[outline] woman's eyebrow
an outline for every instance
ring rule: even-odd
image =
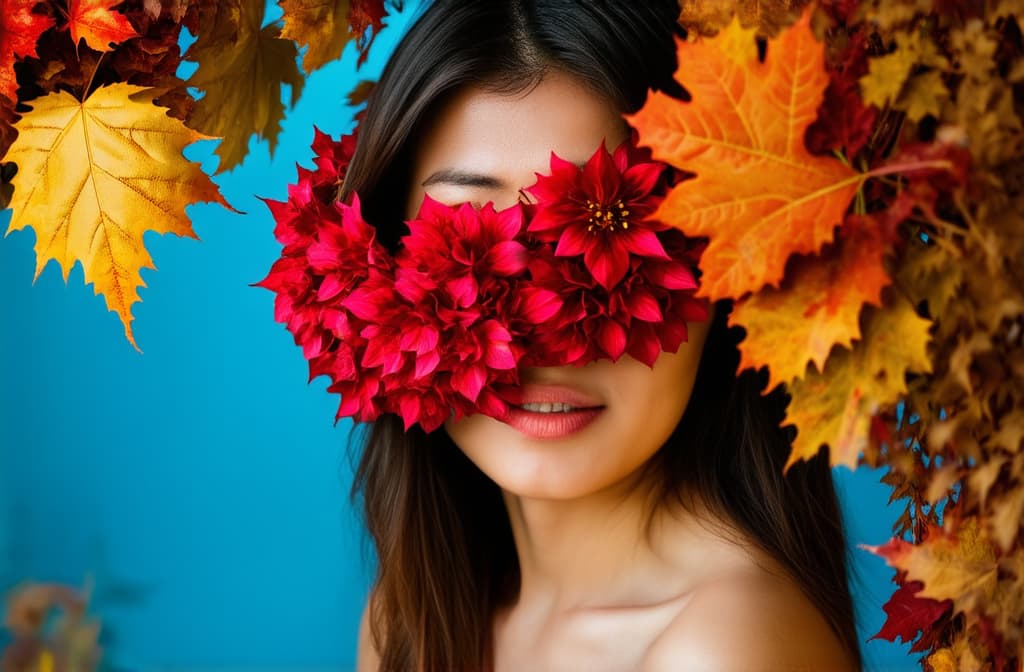
[[[489,175],[464,171],[455,169],[444,169],[435,172],[425,179],[421,185],[423,187],[441,183],[458,186],[473,187],[493,189],[501,189],[505,187],[505,183],[496,177]]]

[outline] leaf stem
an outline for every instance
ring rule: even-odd
[[[101,52],[99,57],[97,60],[96,65],[87,83],[82,92],[82,97],[81,102],[84,102],[88,97],[94,78],[98,71],[106,52]]]
[[[953,167],[953,162],[946,159],[934,159],[936,160],[912,161],[882,166],[863,174],[864,179],[883,176],[898,173],[906,173],[934,169],[942,169],[951,170]]]

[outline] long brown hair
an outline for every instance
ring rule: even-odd
[[[342,193],[358,192],[367,218],[385,244],[393,246],[401,234],[413,150],[419,136],[446,97],[467,84],[509,93],[526,90],[552,67],[573,75],[630,112],[639,109],[651,87],[684,99],[686,94],[674,80],[676,0],[642,2],[549,0],[436,0],[419,18],[393,53],[369,101]],[[355,434],[361,449],[352,490],[353,501],[361,502],[378,561],[370,609],[371,633],[384,670],[489,669],[492,665],[492,627],[496,609],[517,595],[520,571],[508,516],[499,488],[464,455],[443,429],[427,434],[416,425],[407,433],[398,417],[387,414]],[[850,568],[841,512],[826,455],[796,464],[782,477],[793,428],[779,429],[787,399],[781,388],[762,396],[766,376],[748,370],[737,376],[739,330],[727,326],[730,302],[719,302],[708,334],[693,391],[676,431],[643,468],[644,481],[656,495],[651,509],[674,499],[687,508],[695,498],[732,523],[786,568],[829,622],[859,668],[861,659],[848,581]]]

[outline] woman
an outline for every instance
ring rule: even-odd
[[[380,567],[361,625],[358,670],[534,670],[859,669],[860,657],[850,596],[842,519],[824,455],[782,473],[791,435],[778,427],[786,399],[779,390],[762,397],[764,378],[749,371],[736,377],[738,334],[727,328],[728,302],[720,302],[705,322],[694,322],[678,352],[661,352],[652,369],[628,357],[580,366],[535,367],[521,371],[527,414],[541,416],[551,402],[600,407],[598,418],[576,429],[540,430],[478,414],[447,422],[435,432],[404,428],[397,415],[384,415],[369,426],[352,494],[361,496]],[[676,2],[588,2],[565,0],[436,0],[425,11],[394,52],[368,104],[341,196],[359,194],[365,216],[385,244],[393,247],[426,195],[444,203],[507,206],[532,197],[527,187],[548,170],[551,153],[580,164],[603,142],[611,149],[630,136],[621,114],[638,110],[650,88],[685,97],[674,79]]]

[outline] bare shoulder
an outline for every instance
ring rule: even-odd
[[[374,645],[371,633],[370,624],[370,600],[368,599],[363,611],[359,628],[357,651],[356,672],[378,672],[380,665],[380,661],[379,654]]]
[[[696,589],[687,604],[648,650],[643,667],[643,672],[666,672],[683,669],[711,670],[725,672],[744,670],[831,670],[846,672],[856,669],[823,616],[794,583],[760,570],[745,570],[707,583]]]

